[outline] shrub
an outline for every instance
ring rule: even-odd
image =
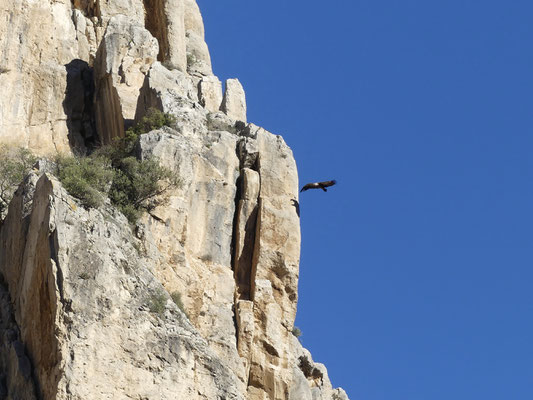
[[[297,327],[293,327],[292,332],[293,335],[297,338],[301,337],[302,335],[302,331]]]
[[[166,302],[167,299],[163,291],[159,291],[151,296],[148,301],[148,307],[151,312],[159,314],[163,314],[165,310]]]
[[[175,122],[175,117],[155,109],[150,109],[145,117],[135,126],[127,130],[125,138],[118,140],[113,144],[99,148],[90,157],[76,158],[58,158],[58,176],[70,194],[82,200],[83,204],[89,207],[97,207],[101,205],[104,198],[104,194],[108,194],[111,201],[126,217],[133,225],[144,211],[149,211],[167,201],[165,195],[170,189],[179,186],[180,180],[168,169],[160,166],[156,160],[139,160],[133,156],[133,150],[140,134],[148,132],[166,125],[171,127]]]
[[[64,186],[69,193],[80,200],[84,206],[96,208],[102,205],[108,190],[114,177],[114,172],[111,166],[110,160],[103,156],[87,157],[58,156],[56,160],[57,168],[57,175]]]
[[[186,315],[187,315],[186,311],[185,310],[184,305],[182,301],[181,293],[177,291],[173,291],[170,295],[173,301],[180,310]]]
[[[145,116],[135,125],[126,130],[124,138],[119,140],[114,147],[123,151],[124,155],[131,155],[138,138],[141,134],[147,133],[153,130],[159,129],[165,126],[173,127],[176,123],[176,119],[174,115],[166,113],[154,108],[150,108]]]
[[[140,161],[134,157],[126,157],[120,161],[110,192],[111,201],[126,215],[131,223],[135,223],[142,211],[145,210],[149,211],[164,203],[167,199],[163,196],[170,189],[176,187],[179,183],[179,179],[169,170],[161,166],[154,160],[146,160]]]
[[[31,170],[37,159],[28,149],[22,148],[8,147],[4,145],[0,147],[0,215],[3,214],[11,199],[17,187]]]

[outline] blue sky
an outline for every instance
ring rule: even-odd
[[[215,72],[221,79],[239,77],[247,93],[249,120],[283,136],[295,153],[301,183],[334,178],[340,183],[326,193],[311,191],[301,195],[302,253],[297,324],[303,332],[302,343],[312,351],[315,360],[326,364],[334,384],[345,388],[352,400],[497,400],[529,400],[533,398],[533,122],[533,1],[455,0],[256,1],[200,1]]]

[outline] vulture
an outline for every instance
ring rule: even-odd
[[[300,192],[307,191],[305,190],[312,189],[321,189],[326,192],[327,192],[326,186],[327,188],[336,184],[336,180],[332,180],[330,181],[326,181],[313,183],[309,183],[304,186],[303,187]]]

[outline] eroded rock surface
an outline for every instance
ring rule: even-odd
[[[91,137],[98,135],[100,142],[108,143],[112,138],[123,135],[125,122],[127,128],[134,116],[145,73],[156,59],[168,67],[193,75],[199,78],[212,75],[210,56],[204,37],[203,21],[195,0],[45,0],[37,2],[32,0],[0,0],[0,86],[5,90],[0,102],[0,142],[27,147],[39,154],[52,154],[58,152],[69,152],[73,146],[78,150],[85,151],[85,140],[96,141]],[[76,78],[81,62],[91,75],[95,71],[94,89],[90,91],[80,85]],[[80,102],[86,104],[81,110],[71,105]]]
[[[14,309],[14,320],[5,331],[14,330],[10,345],[16,347],[18,326],[21,340],[25,345],[31,362],[24,361],[24,351],[7,361],[7,371],[13,370],[8,381],[9,398],[31,398],[31,375],[35,376],[38,390],[43,399],[94,398],[212,399],[217,398],[244,399],[238,388],[238,381],[224,358],[218,357],[172,301],[152,272],[149,262],[142,254],[142,244],[133,236],[124,217],[108,206],[100,210],[85,210],[72,199],[54,178],[44,175],[30,179],[16,194],[0,235],[2,262],[1,274],[5,280]],[[154,311],[154,302],[160,305],[161,310]],[[0,291],[1,300],[7,296]]]

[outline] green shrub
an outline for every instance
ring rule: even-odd
[[[86,157],[58,156],[56,160],[57,168],[57,175],[64,186],[69,193],[80,200],[84,206],[96,208],[102,205],[106,196],[108,190],[114,177],[114,170],[112,169],[110,160],[103,156]]]
[[[302,331],[297,327],[293,327],[292,332],[293,335],[297,338],[301,337],[302,335]]]
[[[3,214],[9,203],[17,187],[31,170],[37,159],[29,150],[24,148],[10,147],[4,145],[0,147],[0,215]]]
[[[159,129],[165,126],[173,127],[176,123],[176,119],[174,115],[166,113],[154,108],[150,108],[145,116],[135,125],[126,130],[124,138],[118,141],[115,147],[123,151],[124,155],[131,155],[138,138],[141,134],[147,133],[153,130]]]
[[[155,109],[150,109],[145,117],[136,125],[126,131],[126,136],[111,145],[104,146],[98,149],[90,157],[76,158],[58,158],[58,176],[70,194],[82,200],[83,204],[90,207],[97,207],[101,205],[105,194],[108,194],[111,201],[126,217],[133,225],[144,211],[149,211],[162,204],[166,201],[165,193],[179,185],[180,181],[169,169],[160,166],[156,160],[139,160],[133,156],[133,151],[139,135],[166,125],[171,127],[175,122],[175,117]]]
[[[176,187],[179,183],[179,179],[169,170],[161,166],[154,160],[145,160],[141,161],[133,157],[126,157],[120,161],[110,192],[111,201],[126,215],[131,223],[135,223],[143,210],[149,211],[164,203],[166,199],[163,195],[170,189]]]
[[[183,313],[187,315],[186,311],[185,310],[181,295],[181,293],[177,291],[173,291],[170,295],[173,301],[176,305]]]
[[[167,298],[164,293],[163,291],[159,291],[151,296],[148,300],[147,304],[150,311],[154,313],[161,314],[163,314],[166,308],[166,304]]]
[[[188,53],[187,56],[187,66],[189,67],[193,65],[197,62],[197,58],[194,54],[190,53]]]

